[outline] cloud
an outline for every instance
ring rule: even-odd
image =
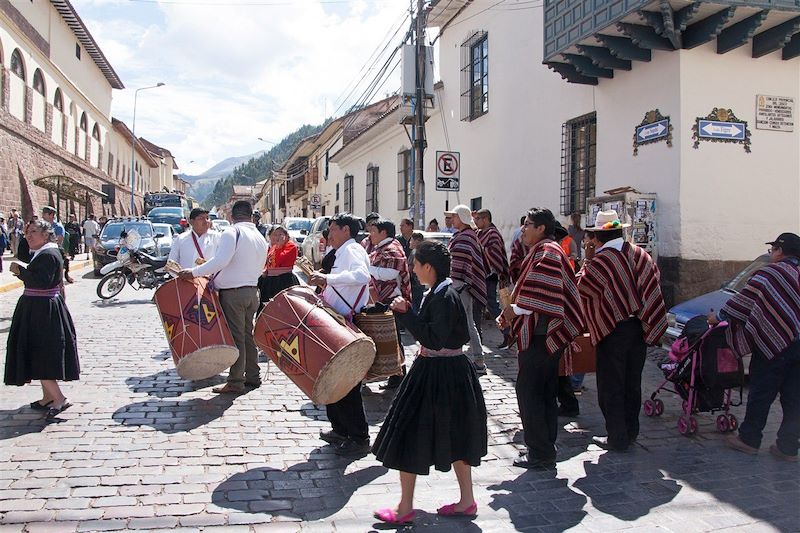
[[[137,133],[173,151],[185,172],[197,174],[228,157],[252,153],[267,147],[257,137],[277,141],[301,125],[320,123],[333,112],[335,103],[376,48],[382,46],[389,30],[398,26],[408,6],[407,0],[368,2],[361,0],[333,4],[312,0],[298,0],[284,5],[245,5],[261,1],[204,4],[198,1],[183,5],[174,2],[153,4],[115,0],[72,0],[78,11],[128,89],[115,92],[111,114],[131,124],[134,89],[163,81],[167,86],[139,93],[137,104]],[[376,97],[395,90],[400,83],[397,74]],[[378,72],[367,74],[367,81]]]

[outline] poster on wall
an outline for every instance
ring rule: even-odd
[[[794,98],[790,97],[763,95],[756,95],[756,129],[786,132],[792,132],[794,129]]]

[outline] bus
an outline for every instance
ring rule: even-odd
[[[160,192],[158,193],[146,193],[144,197],[144,215],[146,216],[154,207],[180,207],[184,211],[186,219],[194,205],[194,200],[181,194],[173,193]]]

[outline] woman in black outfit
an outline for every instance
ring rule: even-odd
[[[51,225],[44,221],[35,221],[26,226],[25,237],[33,256],[26,268],[14,262],[11,267],[12,272],[23,281],[25,289],[18,302],[12,318],[8,339],[4,381],[6,385],[22,386],[33,380],[40,380],[43,392],[43,398],[30,404],[33,409],[47,412],[47,417],[52,418],[70,406],[57,381],[70,381],[79,379],[79,365],[75,330],[72,318],[63,300],[63,260]]]
[[[440,471],[449,471],[452,464],[459,484],[461,496],[459,501],[442,507],[436,512],[444,516],[477,516],[477,507],[472,490],[471,467],[479,466],[481,459],[487,452],[487,415],[482,391],[474,367],[462,351],[463,345],[469,341],[467,318],[459,297],[450,280],[450,255],[444,244],[434,241],[424,241],[417,247],[414,262],[414,271],[420,282],[430,288],[424,297],[418,314],[413,311],[409,302],[400,296],[391,303],[399,322],[422,344],[418,355],[402,384],[373,446],[373,453],[386,467],[400,471],[401,499],[396,508],[376,511],[374,515],[379,520],[394,524],[402,524],[412,522],[416,513],[413,509],[413,494],[417,475],[427,475],[431,465]]]

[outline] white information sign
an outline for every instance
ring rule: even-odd
[[[794,97],[789,97],[762,95],[757,95],[756,106],[756,129],[789,132],[794,131]]]

